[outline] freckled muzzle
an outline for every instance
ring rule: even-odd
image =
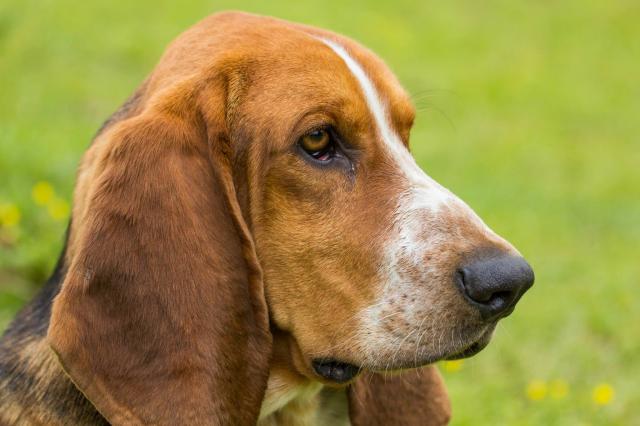
[[[510,314],[521,297],[533,285],[534,279],[533,270],[523,257],[508,254],[493,253],[489,255],[481,256],[469,261],[465,262],[458,268],[456,276],[456,283],[467,301],[480,312],[482,319],[487,322],[493,322]]]

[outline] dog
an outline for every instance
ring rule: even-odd
[[[80,163],[65,247],[53,274],[41,292],[15,318],[0,342],[0,417],[2,424],[227,425],[353,424],[358,425],[442,425],[450,420],[450,403],[434,361],[472,356],[487,345],[498,320],[510,314],[534,279],[532,269],[513,246],[489,229],[470,207],[425,174],[411,156],[407,143],[416,111],[394,75],[378,57],[354,41],[326,30],[238,12],[225,12],[208,17],[178,37],[135,93],[100,129]]]

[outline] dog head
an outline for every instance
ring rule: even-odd
[[[409,135],[415,113],[408,96],[389,69],[374,54],[349,39],[322,30],[244,14],[221,14],[204,20],[176,40],[126,108],[100,132],[82,161],[75,196],[65,281],[53,309],[48,339],[75,383],[112,422],[162,422],[205,418],[239,423],[254,423],[265,386],[271,345],[270,327],[286,334],[296,371],[326,383],[347,383],[361,371],[378,372],[422,366],[441,359],[472,355],[486,345],[497,321],[508,314],[533,281],[532,270],[512,246],[488,228],[465,203],[427,176],[416,164],[409,151]]]

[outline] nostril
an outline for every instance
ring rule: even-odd
[[[510,304],[513,299],[513,293],[506,291],[500,291],[491,295],[486,303],[491,311],[498,312],[503,310],[507,308]]]
[[[510,298],[510,291],[506,291],[494,290],[491,286],[487,286],[477,283],[477,277],[474,276],[473,271],[466,268],[458,269],[459,280],[467,296],[475,302],[490,305],[497,305]]]
[[[490,298],[484,297],[482,293],[477,291],[477,287],[472,285],[472,276],[470,271],[466,268],[462,268],[457,271],[458,277],[458,282],[464,294],[473,301],[480,303],[486,302]]]
[[[462,288],[466,293],[467,281],[467,274],[465,269],[461,268],[456,271],[457,273],[457,281]]]

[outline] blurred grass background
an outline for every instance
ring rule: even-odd
[[[0,329],[39,287],[51,270],[62,245],[77,162],[98,127],[129,95],[152,68],[169,40],[207,14],[223,9],[241,9],[325,27],[360,40],[384,58],[413,96],[420,111],[412,139],[414,153],[425,171],[462,197],[498,232],[514,243],[533,264],[538,281],[513,315],[501,324],[491,346],[473,359],[442,364],[454,405],[453,425],[640,425],[640,304],[634,299],[639,289],[640,194],[640,3],[636,0],[604,2],[595,0],[543,2],[501,1],[334,1],[136,1],[6,0],[0,3]]]

